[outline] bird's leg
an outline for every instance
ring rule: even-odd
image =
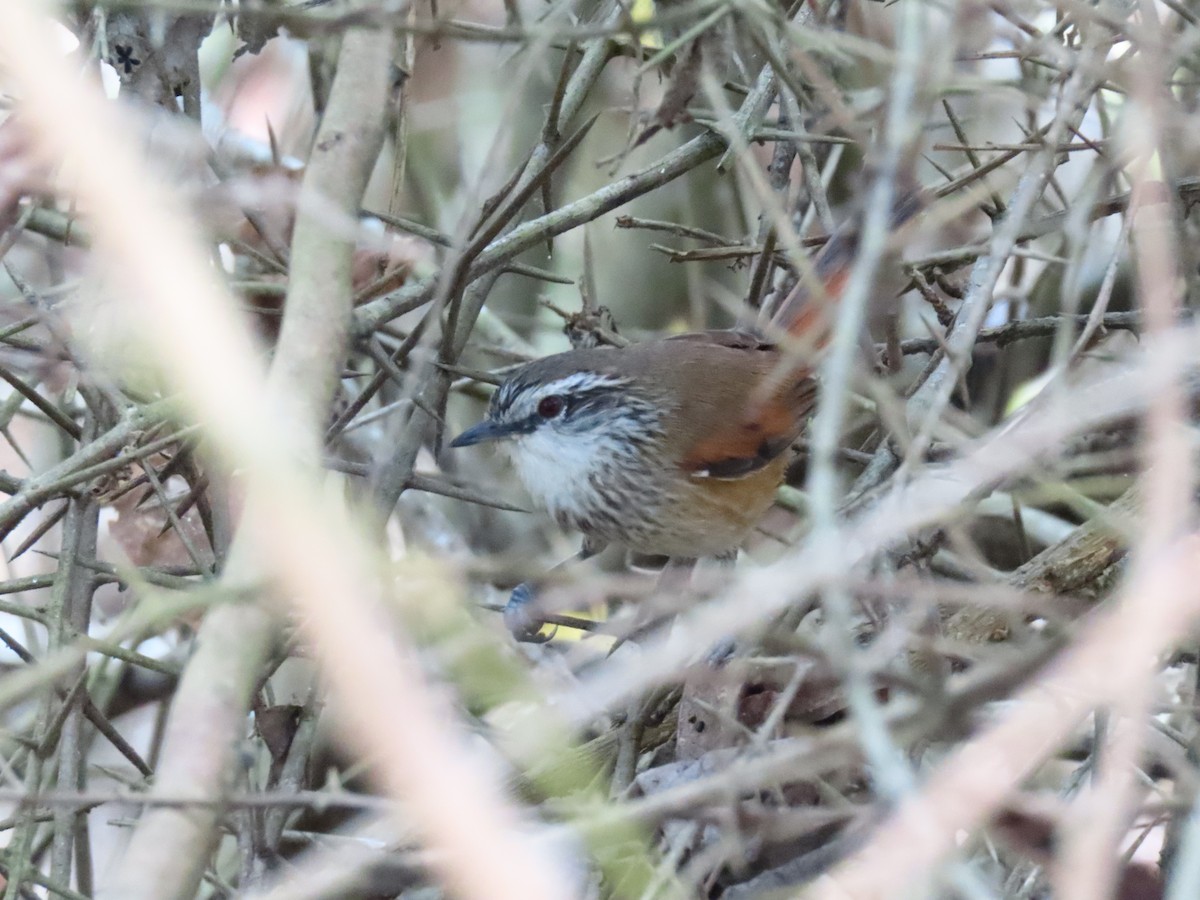
[[[537,588],[531,582],[522,582],[513,589],[503,611],[503,620],[516,642],[544,643],[550,640],[556,632],[557,626],[548,632],[543,634],[545,623],[536,616],[536,606]],[[552,567],[549,571],[553,572],[582,562],[596,555],[603,550],[605,545],[585,537],[579,552]]]
[[[671,592],[686,588],[690,581],[698,559],[694,558],[671,557],[664,566],[660,574],[656,587],[657,592]]]
[[[655,590],[656,594],[666,594],[688,589],[695,569],[700,560],[696,558],[680,557],[670,557],[660,572]],[[609,656],[626,641],[640,642],[649,635],[657,623],[643,615],[641,621],[637,621],[627,633],[619,637],[609,652]],[[715,646],[707,658],[712,667],[717,668],[724,664],[732,655],[736,646],[732,639],[725,639]],[[737,560],[737,549],[711,558],[723,568],[733,567]]]
[[[666,562],[659,574],[654,593],[660,595],[686,589],[690,582],[692,574],[698,560],[690,557],[670,557]],[[625,634],[618,636],[614,644],[608,652],[609,657],[626,642],[639,643],[650,635],[661,619],[652,618],[652,614],[643,608],[639,608],[631,627]]]

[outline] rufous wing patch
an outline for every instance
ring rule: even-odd
[[[721,478],[737,478],[754,472],[768,464],[788,447],[799,431],[800,423],[795,409],[777,399],[756,408],[751,418],[717,427],[712,433],[697,443],[683,459],[680,465],[684,470],[699,475]]]

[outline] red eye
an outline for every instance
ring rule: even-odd
[[[556,417],[562,413],[565,408],[565,400],[560,395],[550,395],[542,399],[537,406],[537,411],[538,415],[545,419],[551,419]]]

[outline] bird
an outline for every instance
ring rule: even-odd
[[[526,363],[510,373],[492,396],[485,419],[459,434],[449,446],[459,448],[489,442],[506,442],[517,474],[535,502],[564,527],[584,534],[583,558],[614,544],[642,555],[688,560],[734,555],[772,505],[792,457],[791,448],[802,434],[820,396],[813,351],[825,342],[832,327],[832,303],[844,288],[857,245],[857,231],[848,225],[835,231],[811,264],[811,279],[802,279],[787,295],[764,327],[698,331],[647,340],[626,346],[574,349]],[[915,214],[916,198],[908,198],[896,207],[892,220],[898,224]],[[528,602],[533,591],[523,584],[513,595],[508,612]],[[506,614],[510,627],[524,619]],[[809,352],[793,352],[798,343]]]

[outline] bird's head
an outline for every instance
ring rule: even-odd
[[[494,393],[485,419],[462,433],[450,443],[452,447],[462,447],[490,441],[536,437],[569,441],[594,439],[601,433],[619,436],[642,431],[652,426],[657,418],[654,403],[640,391],[634,379],[617,375],[598,366],[586,366],[576,359],[578,352],[569,352],[530,363],[517,370]]]

